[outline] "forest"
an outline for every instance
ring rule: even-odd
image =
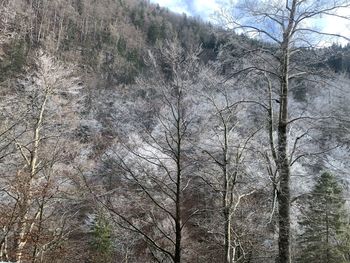
[[[35,263],[265,263],[350,263],[350,35],[322,31],[314,22],[325,17],[335,17],[350,25],[350,0],[244,0],[223,2],[221,11],[215,13],[216,23],[177,13],[146,0],[0,0],[0,262]]]

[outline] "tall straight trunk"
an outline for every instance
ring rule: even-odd
[[[232,251],[231,232],[231,221],[229,208],[226,208],[224,213],[225,219],[225,224],[224,228],[225,232],[225,241],[224,245],[225,249],[225,263],[231,263],[233,258],[232,253],[233,255]]]
[[[279,228],[279,237],[278,241],[279,251],[278,263],[291,263],[290,250],[290,184],[290,171],[288,158],[286,154],[287,149],[286,144],[286,139],[287,139],[285,131],[286,129],[285,125],[280,125],[279,130],[281,139],[279,145],[279,158],[280,166],[279,170],[280,178],[280,188],[278,194],[278,198]]]
[[[174,263],[180,263],[181,261],[181,241],[182,237],[181,215],[181,193],[178,191],[181,191],[181,187],[179,175],[178,174],[177,182],[177,186],[176,203],[176,207],[175,226],[175,246],[174,259]]]
[[[181,263],[181,252],[182,230],[182,224],[181,220],[182,216],[181,213],[182,193],[181,184],[182,178],[181,174],[182,172],[181,157],[182,159],[181,152],[182,148],[181,121],[182,123],[180,107],[181,94],[179,91],[179,95],[177,103],[177,109],[176,130],[177,134],[176,135],[177,139],[176,160],[176,170],[177,174],[176,175],[176,197],[175,228],[175,244],[174,259],[174,263]]]
[[[280,102],[278,126],[277,159],[277,167],[279,175],[278,207],[279,221],[279,231],[278,246],[279,250],[277,259],[277,263],[291,263],[290,224],[290,163],[288,153],[288,102],[289,82],[291,42],[295,29],[296,13],[298,2],[297,0],[291,0],[289,8],[288,5],[289,1],[285,1],[290,12],[289,14],[287,27],[283,30],[283,40],[280,47],[281,54],[280,61]]]
[[[329,235],[330,234],[329,231],[329,222],[328,211],[328,207],[326,210],[326,246],[327,244],[326,251],[326,262],[328,263],[332,262],[330,260],[330,256]]]
[[[277,261],[279,263],[291,263],[290,244],[290,167],[288,155],[288,136],[287,132],[288,118],[288,88],[289,84],[288,81],[289,77],[288,73],[289,69],[289,60],[288,39],[284,44],[282,61],[281,65],[282,69],[281,76],[280,105],[278,128],[278,149],[277,166],[279,174],[279,183],[280,187],[278,193],[279,233],[279,237],[278,241],[279,253]]]
[[[225,263],[232,263],[232,250],[231,227],[231,214],[230,185],[230,179],[227,171],[228,161],[227,152],[228,154],[228,133],[226,124],[222,116],[224,130],[224,134],[223,157],[223,162],[222,167],[224,180],[223,185],[223,191],[224,189],[223,198],[223,211],[225,224],[224,227],[224,247],[225,259]]]
[[[176,204],[175,225],[175,246],[174,259],[174,263],[180,263],[181,261],[181,241],[182,237],[181,214],[181,172],[180,161],[178,158],[177,163],[177,176],[176,197]],[[180,157],[180,154],[178,154],[178,157]]]
[[[57,43],[56,47],[56,51],[59,51],[61,39],[62,37],[63,27],[64,21],[64,17],[62,17],[59,25],[58,32]]]

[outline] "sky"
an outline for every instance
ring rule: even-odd
[[[156,3],[163,7],[167,7],[170,10],[181,14],[184,13],[191,16],[200,17],[205,21],[215,22],[215,18],[214,13],[220,11],[221,6],[220,2],[228,1],[233,2],[238,0],[151,0],[151,2]],[[344,35],[350,38],[350,23],[344,23],[344,19],[333,17],[324,17],[314,23],[319,27],[321,25],[323,31],[325,32]],[[339,15],[344,16],[350,17],[350,6],[349,8],[343,9]],[[345,40],[338,40],[337,42],[344,45],[349,42]]]
[[[201,17],[204,20],[211,20],[211,17],[215,11],[219,11],[220,9],[220,5],[217,0],[151,0],[151,2],[156,3],[158,3],[160,6],[169,8],[171,11],[176,12],[181,14],[184,13],[188,15]]]

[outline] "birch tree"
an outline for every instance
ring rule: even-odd
[[[203,77],[200,84],[204,86],[201,94],[203,98],[203,104],[207,110],[205,114],[208,118],[202,128],[208,131],[201,134],[201,149],[204,154],[205,165],[201,168],[201,177],[205,184],[210,186],[213,195],[217,197],[220,201],[219,209],[220,216],[216,215],[219,219],[215,222],[222,227],[219,237],[224,236],[223,240],[224,254],[223,258],[225,262],[229,263],[242,261],[246,256],[247,250],[242,237],[247,233],[240,233],[238,225],[243,222],[236,221],[236,216],[244,199],[248,198],[259,187],[250,171],[257,167],[257,162],[253,161],[254,155],[258,153],[258,150],[254,150],[255,145],[251,142],[263,127],[252,127],[245,122],[245,117],[248,113],[244,110],[248,107],[242,102],[234,103],[237,98],[237,94],[233,90],[232,85],[241,85],[234,81],[223,84],[218,80],[218,76],[208,69],[202,73]]]
[[[12,199],[7,205],[12,205],[13,213],[6,227],[2,241],[3,255],[17,262],[28,260],[27,248],[28,242],[32,240],[33,233],[40,237],[43,227],[43,222],[48,220],[46,210],[50,210],[49,206],[53,205],[52,198],[57,192],[60,187],[61,178],[55,176],[58,163],[64,162],[64,158],[60,151],[65,151],[64,141],[57,132],[68,132],[56,128],[60,126],[67,128],[67,123],[62,122],[70,117],[74,123],[74,111],[65,103],[66,108],[62,112],[64,100],[61,93],[72,94],[77,94],[79,87],[76,79],[72,74],[72,70],[39,51],[35,60],[33,68],[29,67],[26,76],[17,80],[17,88],[12,88],[17,92],[16,103],[8,103],[5,109],[8,113],[8,117],[22,121],[8,136],[12,141],[17,150],[8,157],[17,162],[13,168],[11,161],[2,164],[2,168],[15,173],[15,176],[5,176],[2,180],[4,186],[1,190],[4,195],[2,201],[8,201]],[[33,247],[34,263],[36,257],[42,253],[35,241]],[[11,237],[13,245],[10,251],[5,251],[9,246],[5,243]],[[11,101],[11,93],[7,96]]]

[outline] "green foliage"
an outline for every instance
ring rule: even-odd
[[[109,60],[102,64],[101,67],[102,72],[107,76],[107,80],[111,83],[116,82],[124,84],[128,84],[133,83],[136,77],[144,66],[143,60],[139,50],[137,49],[127,49],[127,42],[124,37],[121,36],[117,42],[116,47],[112,53],[112,57],[117,56],[118,55],[124,59],[122,63],[119,59],[118,64],[115,63],[114,59]]]
[[[136,77],[140,71],[144,66],[143,62],[142,57],[137,49],[129,49],[128,51],[127,45],[127,41],[122,37],[120,37],[117,43],[117,51],[119,55],[123,57],[126,61],[124,66],[119,68],[119,70],[115,70],[113,74],[117,72],[115,71],[119,71],[117,78],[119,83],[128,84],[133,83]]]
[[[107,28],[103,28],[102,30],[96,33],[98,35],[97,38],[100,41],[98,41],[101,47],[104,45],[110,46],[114,44],[116,40],[111,34],[110,30]]]
[[[296,86],[293,90],[291,90],[293,97],[296,101],[301,102],[307,102],[307,85],[305,83],[298,81],[297,85]]]
[[[211,49],[215,49],[216,48],[216,44],[217,40],[215,35],[212,33],[213,34],[209,34],[205,31],[201,31],[200,34],[200,41],[202,42],[203,46],[203,48]]]
[[[118,40],[117,45],[117,50],[120,55],[124,56],[127,48],[127,44],[125,39],[122,37],[121,36]]]
[[[144,13],[145,11],[143,7],[136,9],[131,10],[130,15],[131,20],[133,24],[137,27],[142,28],[144,24],[145,20],[145,15]]]
[[[11,77],[17,73],[21,72],[22,69],[26,62],[26,44],[24,40],[20,39],[14,39],[8,46],[5,51],[6,55],[3,61],[0,60],[0,81],[3,81],[8,78]]]
[[[76,9],[80,16],[81,15],[83,14],[84,3],[83,5],[83,0],[76,0],[75,3],[75,7]]]
[[[126,66],[122,68],[117,77],[119,82],[119,83],[126,84],[130,84],[134,82],[137,75],[138,75],[138,71],[134,66],[130,65],[126,65]]]
[[[94,262],[96,263],[100,263],[98,262],[104,263],[111,262],[112,258],[113,249],[113,245],[111,237],[112,231],[111,232],[111,227],[108,222],[103,216],[99,216],[96,221],[93,227],[92,232],[92,238],[91,245],[93,252]]]
[[[346,72],[350,73],[350,58],[349,54],[347,57],[345,54],[339,52],[338,54],[333,56],[328,59],[327,63],[334,71],[338,73],[342,72]]]
[[[296,262],[303,263],[341,263],[350,262],[349,258],[347,258],[347,252],[349,249],[349,222],[344,208],[345,201],[342,195],[342,190],[334,176],[332,174],[325,172],[321,176],[317,181],[312,191],[306,201],[306,208],[299,223],[302,228],[303,232],[298,238],[298,242],[300,250],[299,257]]]
[[[76,23],[71,19],[69,19],[68,24],[66,31],[66,35],[65,39],[64,37],[60,46],[61,50],[66,51],[68,51],[74,48],[79,39],[77,38],[79,38],[77,33],[79,29],[77,27]]]
[[[81,53],[82,59],[83,64],[87,65],[92,68],[95,69],[97,68],[99,62],[98,61],[99,54],[99,50],[93,48],[85,47],[87,48],[83,48]]]
[[[165,37],[165,25],[159,25],[158,23],[154,22],[152,22],[149,27],[147,33],[147,39],[151,44],[155,44],[157,41],[158,40],[163,40]]]
[[[127,60],[133,65],[136,70],[139,70],[143,68],[144,66],[144,64],[142,58],[137,49],[131,49],[127,54]]]

